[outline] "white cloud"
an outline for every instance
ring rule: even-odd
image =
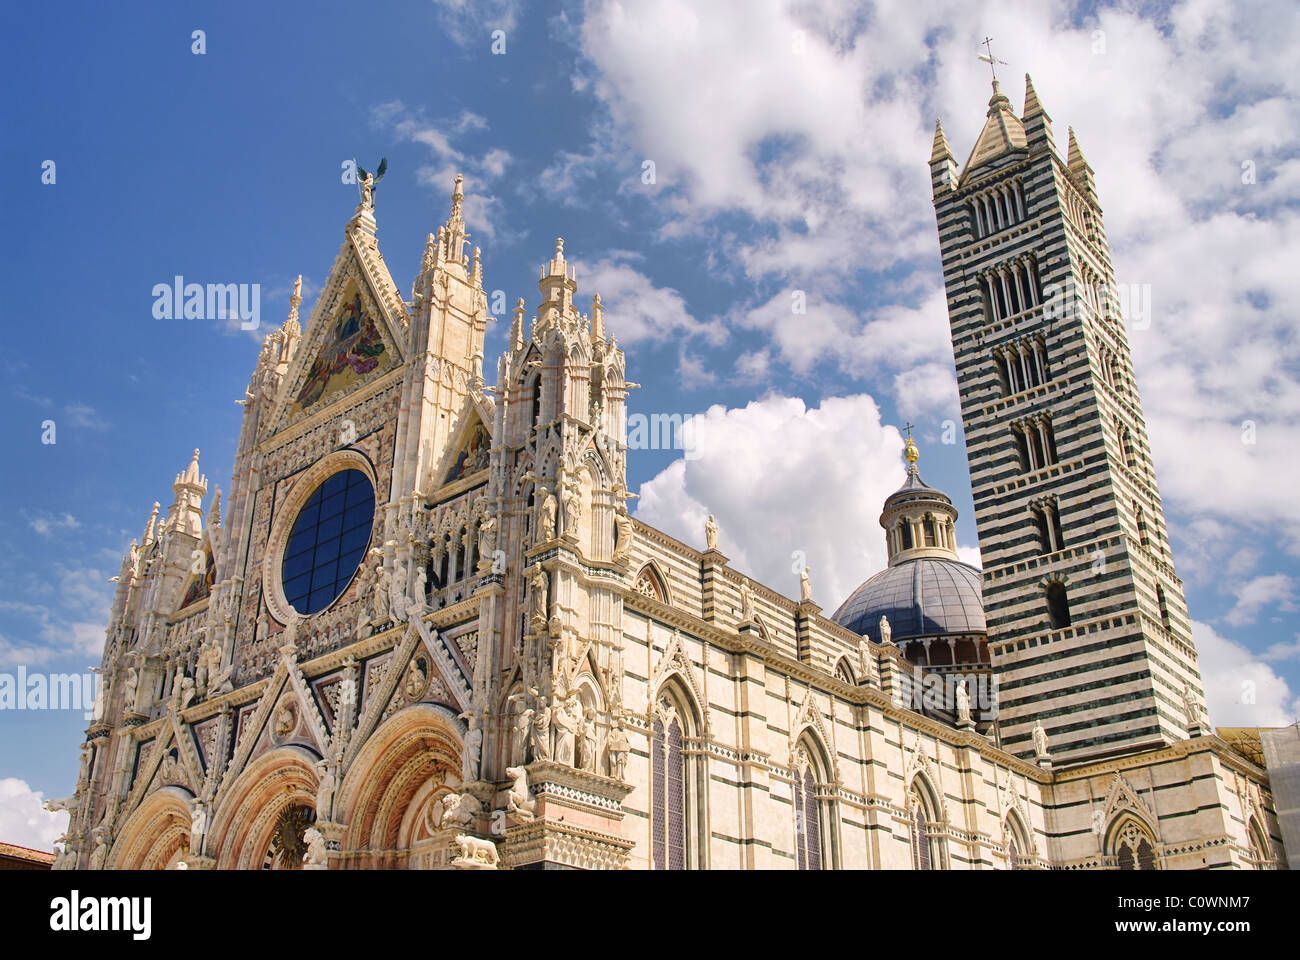
[[[66,415],[74,426],[92,429],[105,429],[109,424],[100,417],[94,407],[83,403],[68,403],[64,409]]]
[[[457,119],[432,122],[421,111],[409,108],[400,99],[376,105],[371,111],[371,120],[377,126],[390,128],[400,138],[423,144],[431,151],[432,163],[416,170],[417,180],[446,197],[448,211],[455,177],[463,174],[463,215],[469,228],[491,239],[502,240],[508,232],[505,228],[506,219],[502,203],[492,191],[491,184],[501,177],[514,158],[508,151],[497,147],[490,148],[480,156],[465,151],[455,145],[444,130],[451,130],[460,135],[481,132],[487,128],[487,122],[482,117],[464,110]]]
[[[1233,592],[1236,597],[1236,603],[1224,617],[1225,622],[1235,626],[1254,623],[1265,606],[1276,606],[1280,611],[1292,612],[1296,609],[1294,601],[1293,581],[1288,575],[1278,574],[1260,576],[1236,586]]]
[[[493,31],[500,29],[506,32],[507,50],[509,53],[510,34],[517,24],[523,9],[522,0],[433,0],[439,25],[452,40],[462,47],[471,47],[480,44],[485,52],[491,48]]]
[[[734,568],[789,596],[798,596],[797,551],[807,556],[816,600],[829,615],[855,586],[886,565],[884,534],[878,523],[881,502],[903,483],[902,439],[895,427],[882,425],[876,401],[865,395],[829,398],[810,410],[800,399],[774,395],[733,410],[717,405],[695,418],[693,460],[679,459],[641,487],[636,516],[691,544],[702,545],[705,518],[714,513],[720,529],[719,546]]]
[[[662,341],[698,335],[716,343],[725,333],[717,322],[702,322],[693,317],[680,293],[673,288],[656,286],[649,277],[629,265],[627,255],[616,252],[594,263],[576,262],[576,270],[583,290],[600,294],[604,308],[604,319],[606,334],[615,338],[623,345],[644,341]]]
[[[1221,636],[1209,624],[1193,621],[1192,625],[1207,704],[1213,723],[1219,726],[1282,726],[1294,723],[1300,712],[1300,703],[1286,682],[1267,664],[1240,644]]]
[[[69,817],[67,812],[50,813],[42,807],[46,797],[39,791],[33,791],[26,781],[15,778],[0,778],[0,840],[9,843],[45,852],[54,852],[54,843],[67,829]]]
[[[0,601],[0,609],[26,625],[23,638],[0,637],[0,669],[23,664],[31,667],[66,658],[87,659],[94,664],[101,658],[114,590],[101,568],[77,568],[55,565],[51,575],[35,585],[27,594],[31,599],[23,601]]]
[[[28,525],[37,533],[43,536],[48,537],[59,530],[70,530],[77,529],[80,525],[74,516],[65,512],[60,515],[41,513],[28,518]]]

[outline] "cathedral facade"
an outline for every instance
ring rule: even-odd
[[[430,236],[408,300],[400,294],[378,250],[372,181],[363,178],[362,199],[304,333],[295,290],[287,321],[265,340],[243,403],[243,426],[227,495],[209,487],[196,452],[123,560],[101,667],[103,686],[85,742],[60,868],[1136,869],[1271,868],[1285,862],[1266,772],[1209,729],[1180,581],[1174,573],[1122,318],[1106,292],[1114,280],[1091,173],[1072,134],[1064,162],[1031,84],[1021,118],[996,87],[985,127],[964,169],[937,127],[931,169],[984,571],[957,560],[953,503],[920,477],[920,452],[909,437],[907,482],[881,506],[889,564],[825,617],[805,580],[800,599],[786,598],[730,566],[711,519],[696,543],[684,543],[628,515],[625,356],[607,330],[598,293],[584,312],[561,240],[541,272],[535,317],[518,300],[492,385],[483,374],[487,307],[479,249],[468,253],[459,177],[446,223]]]

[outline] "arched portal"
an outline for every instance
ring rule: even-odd
[[[169,868],[189,854],[191,819],[188,802],[193,796],[188,790],[174,786],[167,786],[158,790],[146,798],[126,821],[106,865],[113,869],[155,870]]]
[[[459,789],[462,741],[459,724],[446,707],[420,702],[396,713],[374,732],[348,767],[336,804],[336,818],[347,826],[341,853],[345,867],[393,869],[423,864],[419,855],[412,859],[413,847],[423,843],[430,833],[428,815],[441,795]]]
[[[320,758],[302,746],[290,745],[271,750],[249,765],[229,788],[223,791],[215,813],[207,847],[209,854],[215,857],[218,869],[260,869],[267,865],[267,856],[283,823],[282,816],[288,808],[304,806],[313,809],[318,783],[315,765]]]

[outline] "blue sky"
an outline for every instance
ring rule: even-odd
[[[0,670],[82,671],[97,660],[121,554],[197,447],[210,484],[228,488],[242,397],[263,334],[283,319],[294,277],[303,274],[306,317],[339,248],[358,194],[341,176],[344,161],[389,165],[376,197],[380,247],[400,290],[408,294],[428,234],[446,217],[452,176],[465,173],[471,241],[483,247],[485,287],[535,306],[537,270],[562,235],[585,301],[598,289],[635,381],[632,413],[706,412],[700,459],[683,462],[678,451],[635,451],[628,464],[641,516],[690,541],[701,540],[703,513],[716,512],[733,563],[787,594],[797,590],[791,557],[807,555],[825,612],[885,562],[878,505],[902,481],[900,423],[916,423],[925,478],[954,496],[964,556],[977,559],[963,444],[940,442],[957,409],[926,163],[936,115],[963,161],[982,123],[990,88],[977,41],[992,34],[1014,108],[1029,70],[1062,144],[1072,124],[1095,171],[1120,281],[1151,290],[1153,324],[1131,336],[1179,573],[1184,577],[1216,723],[1278,723],[1295,719],[1300,667],[1294,596],[1300,528],[1295,486],[1300,395],[1297,348],[1300,165],[1293,10],[1247,17],[1198,1],[1128,13],[1103,4],[913,4],[604,2],[535,4],[442,1],[388,6],[314,3],[20,7],[5,10],[3,175],[14,216],[2,238],[6,288],[0,530]],[[32,798],[70,793],[85,719],[73,710],[0,714],[0,840],[43,829]],[[180,274],[188,281],[261,284],[262,329],[245,333],[220,322],[154,319],[152,288]],[[490,379],[509,314],[488,333]],[[791,314],[792,292],[804,291],[808,313]],[[56,443],[41,443],[43,421],[56,422]],[[1242,421],[1256,423],[1256,443],[1242,443]],[[193,30],[204,30],[205,54],[193,54]],[[55,183],[42,184],[42,163],[53,160]]]

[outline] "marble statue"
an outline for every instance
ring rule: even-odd
[[[1036,721],[1032,731],[1032,737],[1035,748],[1035,752],[1036,758],[1044,758],[1048,756],[1048,740],[1044,729],[1040,721]]]
[[[509,791],[507,813],[519,820],[530,820],[534,819],[536,802],[531,796],[529,791],[527,770],[523,765],[507,767],[506,772],[507,776],[513,781]]]
[[[323,870],[328,868],[328,857],[325,838],[319,829],[312,825],[304,832],[304,840],[306,844],[306,849],[303,859],[302,869]]]
[[[713,515],[709,515],[705,523],[706,543],[707,549],[712,550],[717,549],[718,537],[718,526]]]
[[[556,529],[558,506],[555,496],[544,486],[539,489],[538,495],[541,501],[539,528],[541,539],[546,540],[553,539],[556,534]]]
[[[959,724],[967,724],[971,722],[970,699],[965,681],[956,684],[955,695],[957,720]]]
[[[741,612],[740,617],[742,622],[747,622],[755,619],[755,612],[752,589],[748,579],[742,579],[740,585],[740,590]]]
[[[618,561],[626,560],[630,555],[634,540],[634,525],[627,513],[625,505],[620,505],[615,515],[614,521],[616,534],[615,545],[613,553],[613,560]]]
[[[800,574],[800,593],[802,602],[812,602],[812,590],[810,578],[810,568],[805,566]]]
[[[483,733],[479,726],[479,721],[476,715],[469,713],[462,713],[459,718],[467,720],[468,730],[464,738],[462,754],[462,778],[465,783],[476,782],[479,778],[483,737]]]
[[[626,779],[626,764],[630,746],[623,721],[620,717],[608,738],[608,748],[610,760],[610,775],[616,779],[622,780]]]
[[[879,621],[879,626],[882,644],[887,644],[891,643],[892,629],[886,615],[882,615]]]

